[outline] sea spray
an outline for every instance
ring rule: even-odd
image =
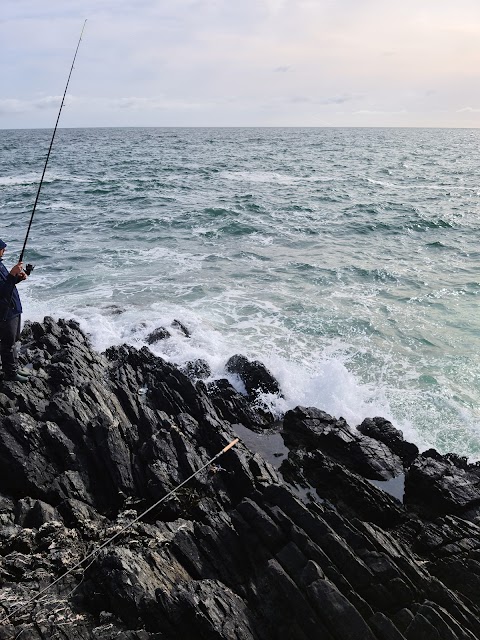
[[[157,354],[180,365],[196,357],[208,360],[215,378],[226,376],[225,363],[236,352],[264,362],[283,385],[284,399],[267,399],[279,414],[297,404],[315,405],[356,425],[366,416],[385,415],[422,448],[432,446],[478,459],[480,455],[479,404],[480,327],[477,310],[480,290],[477,169],[480,159],[477,130],[233,129],[82,129],[57,131],[61,139],[48,170],[27,259],[37,264],[35,274],[22,287],[26,319],[42,319],[44,315],[77,318],[98,350],[123,342],[143,347],[148,332],[177,318],[192,330],[190,340],[179,334],[150,347]],[[0,131],[0,207],[3,235],[9,243],[5,263],[10,265],[20,246],[19,220],[26,220],[36,185],[35,167],[49,138],[46,131]]]

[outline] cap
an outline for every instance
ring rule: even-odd
[[[0,239],[0,250],[3,249],[4,249],[8,246],[7,245],[4,241]]]

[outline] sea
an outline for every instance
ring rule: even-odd
[[[480,316],[480,129],[330,128],[60,128],[56,135],[24,258],[36,267],[27,282],[20,284],[25,320],[42,320],[44,316],[76,319],[99,351],[125,342],[141,349],[152,329],[167,326],[172,336],[148,347],[156,354],[180,366],[199,357],[209,362],[213,379],[227,377],[242,392],[241,381],[224,370],[228,358],[237,352],[264,363],[281,384],[282,396],[263,396],[262,401],[279,417],[297,405],[317,407],[356,426],[366,417],[384,416],[420,447],[480,459]],[[0,131],[0,236],[8,243],[5,265],[13,265],[20,254],[52,134],[49,129]],[[189,338],[171,324],[178,319],[191,333]]]

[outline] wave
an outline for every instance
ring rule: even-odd
[[[405,184],[397,182],[382,180],[367,177],[363,180],[371,184],[391,189],[412,190],[426,189],[427,190],[441,191],[448,195],[450,190],[470,191],[476,195],[478,195],[478,191],[476,187],[449,183],[443,184],[430,184],[424,183],[418,184]]]
[[[263,304],[253,299],[249,305],[239,290],[229,292],[230,300],[218,294],[193,298],[189,304],[164,300],[141,307],[138,289],[133,296],[122,293],[122,287],[109,291],[91,279],[87,281],[73,277],[57,288],[48,282],[49,300],[40,304],[28,292],[24,300],[25,318],[41,321],[46,314],[55,317],[74,317],[90,336],[96,349],[101,352],[112,345],[127,343],[139,348],[147,345],[146,339],[149,333],[159,326],[170,327],[174,319],[180,320],[192,333],[188,339],[181,332],[171,331],[171,337],[148,347],[157,355],[181,367],[188,361],[201,358],[208,362],[212,371],[211,380],[226,377],[241,391],[238,380],[225,372],[225,362],[237,352],[264,362],[280,382],[284,397],[264,399],[279,416],[297,405],[316,406],[338,417],[343,416],[352,427],[358,424],[365,418],[380,415],[390,420],[421,447],[441,446],[440,439],[453,432],[461,410],[459,403],[453,400],[447,406],[444,399],[447,380],[441,385],[429,385],[429,415],[424,410],[423,390],[409,384],[420,377],[411,363],[393,358],[377,350],[376,343],[381,344],[385,337],[373,323],[356,319],[352,343],[346,337],[332,340],[328,337],[330,330],[325,323],[310,334],[294,322],[289,329],[284,321],[285,304],[266,299]],[[180,260],[178,255],[157,248],[144,252],[144,259]],[[203,261],[197,257],[184,256],[186,269],[199,268]],[[391,280],[391,274],[365,273],[367,278]],[[472,456],[472,450],[466,451],[458,441],[454,450]],[[442,425],[437,436],[430,428],[434,423]],[[359,349],[358,338],[363,335],[364,354]],[[373,354],[377,363],[367,364]],[[469,426],[474,419],[469,415]],[[400,366],[401,375],[395,373]]]
[[[33,184],[38,184],[40,181],[41,173],[32,173],[26,174],[0,177],[0,186],[8,187],[15,186],[21,186]],[[92,182],[92,180],[72,175],[52,173],[50,172],[45,175],[43,182],[47,183],[51,183],[59,181],[65,182],[84,183]]]
[[[180,364],[197,353],[209,361],[216,376],[223,376],[225,360],[236,352],[265,361],[286,388],[286,403],[307,403],[350,416],[353,424],[368,412],[391,416],[397,427],[415,430],[415,439],[444,449],[468,422],[472,438],[456,452],[475,453],[476,423],[466,400],[467,419],[456,408],[463,406],[454,385],[458,385],[477,407],[480,396],[475,372],[480,333],[476,312],[479,233],[477,221],[480,202],[474,161],[478,136],[455,131],[443,138],[439,133],[384,130],[176,130],[174,143],[166,130],[113,130],[61,131],[68,145],[59,145],[46,181],[58,181],[44,190],[31,240],[33,261],[39,264],[24,289],[26,314],[39,313],[80,318],[98,348],[126,340],[142,347],[147,331],[176,317],[193,330],[189,343],[177,335],[154,347],[159,354]],[[9,241],[9,258],[22,248],[17,223],[23,219],[40,173],[30,159],[38,156],[38,139],[14,132],[8,134],[25,153],[16,155],[11,151],[0,157],[1,226]],[[249,138],[261,139],[252,154]]]
[[[280,174],[276,172],[260,171],[239,171],[235,172],[231,171],[227,172],[221,172],[221,177],[228,180],[250,182],[264,183],[281,184],[287,185],[302,182],[327,182],[332,180],[333,178],[329,176],[304,176],[300,177],[284,174]]]
[[[106,301],[101,308],[95,307],[66,311],[47,309],[53,317],[73,317],[90,336],[96,349],[102,351],[115,344],[127,343],[139,348],[146,346],[156,354],[181,367],[188,361],[201,358],[208,362],[212,370],[211,379],[227,378],[241,392],[242,386],[238,379],[227,372],[225,365],[230,356],[240,352],[253,359],[261,359],[279,380],[285,397],[264,399],[279,416],[289,409],[301,404],[320,407],[334,415],[342,415],[354,426],[366,417],[379,414],[391,417],[389,409],[378,389],[364,385],[349,372],[340,354],[316,353],[308,365],[304,362],[296,362],[279,353],[260,353],[244,342],[238,334],[231,344],[228,337],[194,314],[170,305],[168,309],[161,312],[151,308],[148,315],[142,314],[141,321],[134,308]],[[159,326],[168,326],[172,337],[153,345],[147,345],[146,338],[152,330]],[[26,319],[42,320],[45,310],[29,301]],[[181,331],[171,330],[172,321],[179,319],[192,333],[188,339]],[[269,310],[277,313],[282,311],[277,307]]]
[[[227,225],[220,227],[219,232],[226,235],[237,236],[248,235],[256,233],[260,230],[256,227],[243,223],[234,221]]]
[[[405,228],[410,229],[414,231],[426,232],[431,230],[440,229],[453,229],[454,225],[450,222],[441,218],[429,219],[419,217],[416,219],[412,219],[405,222]]]

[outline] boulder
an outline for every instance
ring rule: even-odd
[[[403,473],[403,463],[399,456],[395,454],[381,441],[365,436],[359,436],[351,429],[343,418],[337,419],[316,408],[298,407],[287,412],[284,417],[283,428],[283,434],[285,442],[290,448],[300,448],[308,450],[319,450],[327,454],[337,461],[367,478],[379,480],[387,480]]]
[[[182,368],[186,375],[192,380],[205,379],[211,376],[212,374],[210,366],[206,360],[202,359],[195,359],[197,360],[187,361]]]
[[[191,337],[191,333],[187,327],[182,323],[178,320],[174,319],[172,322],[171,326],[176,329],[186,337]]]
[[[234,355],[226,362],[226,370],[231,373],[237,374],[242,381],[248,394],[252,396],[256,396],[263,393],[278,395],[281,393],[279,383],[262,363],[258,361],[251,361],[242,355]]]
[[[432,513],[441,514],[447,513],[460,515],[469,511],[480,505],[480,467],[474,464],[468,465],[461,461],[459,465],[454,457],[448,456],[442,456],[436,452],[429,450],[418,457],[410,467],[407,472],[405,480],[405,502],[410,505],[415,505]]]
[[[380,417],[366,418],[357,428],[360,433],[384,443],[392,452],[400,457],[405,466],[409,466],[415,459],[420,454],[417,446],[404,440],[402,431],[394,427],[390,421]]]
[[[171,333],[167,329],[163,327],[158,327],[151,332],[146,338],[147,344],[154,344],[160,341],[171,337]]]

